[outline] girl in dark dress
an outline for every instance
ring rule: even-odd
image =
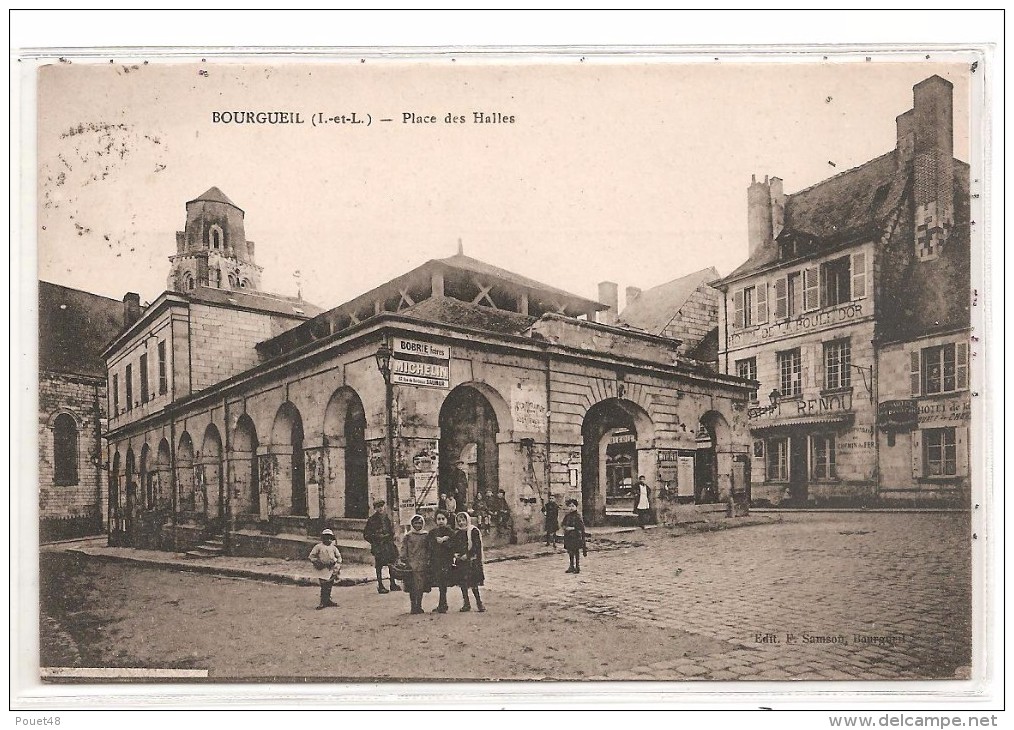
[[[580,560],[581,552],[587,553],[586,547],[585,528],[582,518],[578,511],[578,504],[576,499],[567,499],[566,506],[570,509],[561,522],[564,529],[564,546],[568,553],[570,561],[570,567],[564,572],[571,573],[580,573]]]
[[[448,515],[442,511],[438,511],[435,516],[436,527],[429,532],[431,559],[430,563],[432,584],[439,588],[439,605],[432,611],[445,614],[448,610],[447,597],[447,587],[454,584],[452,574],[453,555],[451,541],[456,531],[448,525]]]
[[[480,596],[479,587],[484,584],[483,552],[481,534],[478,528],[471,524],[471,519],[467,513],[459,512],[455,519],[457,529],[450,542],[454,563],[452,574],[455,583],[461,587],[463,601],[462,612],[471,611],[469,591],[475,596],[477,612],[486,612]]]

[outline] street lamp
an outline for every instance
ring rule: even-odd
[[[391,361],[393,352],[385,339],[374,355],[378,368],[382,375],[385,383],[386,423],[386,439],[388,443],[388,466],[387,489],[387,501],[393,514],[397,508],[397,500],[393,419],[393,391],[391,375]]]
[[[770,393],[768,397],[772,408],[778,405],[778,402],[781,395],[780,391],[777,389],[773,389]]]

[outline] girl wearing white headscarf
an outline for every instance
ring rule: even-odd
[[[405,581],[409,592],[411,605],[411,614],[423,614],[422,603],[422,594],[430,590],[428,577],[430,565],[430,543],[427,533],[424,529],[425,521],[421,515],[416,514],[411,519],[410,524],[411,530],[403,538],[401,552],[401,562],[409,569]]]
[[[460,611],[465,612],[472,610],[469,595],[470,589],[475,598],[477,611],[484,612],[485,608],[480,596],[479,587],[484,584],[483,550],[480,530],[472,524],[470,516],[465,512],[460,512],[455,516],[456,531],[451,540],[451,549],[454,555],[453,577],[456,584],[460,586],[463,598],[463,605]]]

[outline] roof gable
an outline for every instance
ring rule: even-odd
[[[713,267],[709,267],[644,291],[632,302],[628,303],[619,316],[619,322],[643,330],[652,334],[660,334],[679,312],[689,298],[700,286],[718,278],[718,271]]]
[[[39,370],[104,378],[106,373],[102,350],[122,330],[124,319],[124,306],[122,302],[80,290],[39,281]]]

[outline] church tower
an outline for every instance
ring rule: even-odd
[[[167,284],[167,290],[185,293],[201,286],[222,289],[245,291],[259,291],[261,269],[254,262],[254,243],[245,239],[244,212],[216,187],[211,187],[207,192],[186,203],[187,218],[184,231],[176,231],[177,254],[170,257],[171,269]]]

